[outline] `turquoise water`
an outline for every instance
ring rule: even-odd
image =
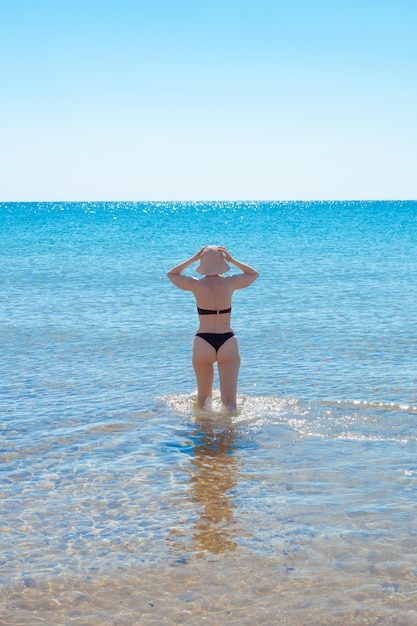
[[[417,202],[243,203],[146,203],[0,204],[1,262],[0,390],[2,486],[0,557],[0,624],[276,624],[416,624],[417,562],[416,482],[417,354]],[[232,324],[239,340],[242,357],[238,415],[223,414],[216,395],[212,413],[194,410],[195,383],[189,355],[197,321],[192,295],[175,289],[165,276],[168,269],[210,243],[226,245],[234,256],[261,272],[253,286],[234,295]]]

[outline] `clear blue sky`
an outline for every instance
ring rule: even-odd
[[[417,1],[409,0],[0,0],[0,200],[182,200],[391,199],[417,199]]]

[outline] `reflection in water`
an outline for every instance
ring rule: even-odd
[[[202,422],[193,434],[194,445],[194,456],[191,462],[190,470],[191,475],[190,484],[190,493],[192,501],[197,505],[199,517],[195,523],[193,537],[198,549],[218,554],[236,549],[236,543],[232,540],[233,510],[236,506],[232,492],[237,480],[238,464],[233,452],[236,447],[236,434],[233,429],[227,429],[216,433],[211,422]]]
[[[232,491],[237,482],[238,462],[233,453],[236,448],[236,432],[231,423],[220,431],[218,422],[208,419],[204,420],[200,419],[195,430],[191,433],[191,438],[194,443],[193,454],[188,469],[190,480],[188,487],[189,497],[197,516],[193,524],[192,533],[194,548],[199,556],[208,551],[214,554],[219,554],[236,549],[236,544],[233,540],[237,530],[234,526],[233,512],[236,507],[235,497]]]
[[[191,461],[191,469],[190,492],[193,502],[199,506],[199,519],[195,522],[194,539],[199,549],[217,554],[235,549],[236,545],[232,538],[233,511],[235,507],[234,496],[231,492],[237,481],[238,464],[233,452],[236,446],[236,433],[232,430],[227,430],[220,432],[216,432],[201,423],[200,428],[193,433],[196,438],[196,444],[194,448],[194,457]]]

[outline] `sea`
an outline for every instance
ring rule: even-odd
[[[19,626],[275,625],[294,626],[417,625],[417,202],[158,202],[0,203],[0,459],[1,465],[0,624]],[[242,356],[236,413],[227,413],[220,404],[217,373],[212,409],[198,410],[190,350],[198,322],[193,294],[174,288],[166,272],[208,244],[226,246],[233,257],[259,270],[258,281],[233,295],[232,323]],[[185,272],[195,276],[195,264]]]

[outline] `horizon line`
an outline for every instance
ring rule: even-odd
[[[31,204],[35,203],[46,204],[71,204],[118,203],[134,204],[147,203],[179,203],[183,204],[192,203],[206,204],[215,203],[269,203],[273,202],[282,203],[289,203],[293,202],[302,203],[325,202],[417,202],[417,198],[398,198],[394,199],[386,198],[352,198],[294,199],[232,199],[190,199],[186,200],[182,199],[142,199],[136,200],[104,199],[86,200],[81,199],[75,200],[0,200],[0,205],[11,204]]]

